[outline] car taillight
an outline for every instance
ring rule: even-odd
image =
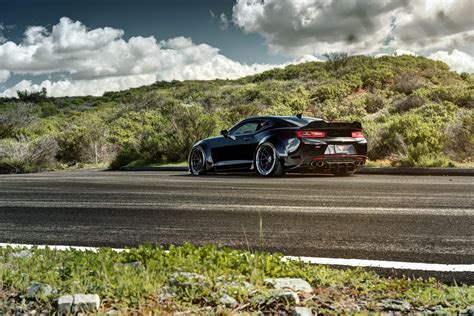
[[[299,138],[322,138],[326,137],[326,132],[322,131],[318,131],[302,130],[296,132],[296,136]]]
[[[364,138],[363,132],[361,131],[356,131],[352,132],[352,138]]]

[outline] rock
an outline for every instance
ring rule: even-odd
[[[161,301],[162,300],[166,300],[174,296],[175,294],[175,292],[172,287],[168,286],[165,286],[161,289],[159,297]]]
[[[265,279],[266,283],[272,286],[276,289],[289,289],[293,291],[300,292],[305,292],[309,293],[313,292],[313,290],[310,284],[306,281],[302,279],[296,278],[277,278],[273,279]]]
[[[170,284],[174,286],[189,287],[193,283],[203,284],[205,281],[205,277],[202,275],[197,273],[187,272],[178,272],[170,275],[169,280]]]
[[[223,305],[227,307],[234,308],[238,305],[237,301],[232,297],[226,294],[224,294],[219,300],[219,302]]]
[[[254,286],[250,283],[246,281],[231,281],[233,282],[218,283],[218,286],[222,288],[224,291],[228,291],[230,287],[231,288],[244,288],[248,291],[249,291],[253,290]]]
[[[460,315],[470,316],[474,316],[474,305],[472,305],[465,308],[465,309],[461,311]]]
[[[118,264],[118,265],[126,267],[134,268],[135,269],[139,268],[143,266],[142,262],[138,261],[132,261],[134,262],[122,263]]]
[[[73,313],[84,312],[93,312],[98,310],[100,305],[100,299],[98,295],[96,294],[75,294],[73,297],[73,302],[72,311]]]
[[[444,310],[444,307],[441,305],[435,305],[437,306],[433,306],[429,308],[429,310],[434,311],[440,311]]]
[[[411,310],[412,306],[408,303],[401,300],[387,299],[385,299],[381,301],[381,307],[386,310],[397,311],[403,312],[407,312]]]
[[[9,256],[16,258],[31,258],[33,254],[32,253],[31,251],[27,250],[23,250],[15,253],[13,253]]]
[[[57,303],[58,307],[58,314],[69,314],[71,311],[72,306],[73,302],[73,296],[71,295],[65,295],[60,297],[59,298]]]
[[[52,293],[52,289],[50,285],[41,283],[31,283],[29,287],[26,290],[26,297],[29,298],[35,298],[39,296],[48,296]]]
[[[300,302],[299,296],[294,292],[292,291],[279,291],[272,295],[272,296],[266,303],[267,305],[271,305],[275,303],[281,303],[293,305],[298,305]]]
[[[295,309],[293,315],[296,316],[313,316],[311,308],[303,307],[295,307]]]
[[[138,261],[134,261],[136,262],[132,262],[128,263],[130,267],[134,268],[138,268],[142,266],[143,265],[142,262]]]

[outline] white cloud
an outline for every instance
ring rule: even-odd
[[[442,61],[449,65],[451,69],[460,72],[465,72],[474,73],[474,57],[461,51],[455,49],[450,53],[447,51],[439,51],[435,53],[430,55],[429,58]]]
[[[222,30],[227,30],[229,23],[227,17],[224,13],[221,13],[220,17],[219,18],[219,28]]]
[[[418,55],[414,52],[413,51],[399,48],[400,49],[396,49],[394,55],[397,56],[407,55],[412,56],[416,56]]]
[[[151,84],[156,81],[156,75],[131,75],[133,76],[128,76],[87,80],[66,80],[54,81],[46,80],[38,84],[34,84],[29,80],[23,80],[14,86],[4,91],[2,95],[6,97],[16,97],[19,90],[26,90],[34,92],[40,91],[43,87],[47,89],[48,95],[57,97],[66,96],[94,95],[99,96],[108,91],[118,91],[130,88],[137,87],[144,85]]]
[[[320,54],[337,51],[346,51],[352,53],[378,53],[382,51],[401,49],[422,52],[466,47],[468,53],[474,54],[474,25],[473,20],[474,0],[381,0],[375,1],[361,0],[238,0],[233,9],[233,20],[236,25],[246,32],[259,34],[263,36],[271,52],[284,53],[293,56],[299,56],[305,54]]]
[[[10,77],[10,72],[6,70],[0,70],[0,83],[6,82]]]
[[[351,0],[337,1],[327,0],[323,1],[313,0],[238,0],[233,9],[233,22],[246,32],[255,32],[261,34],[265,39],[271,51],[286,53],[295,56],[306,54],[321,54],[340,50],[363,52],[371,52],[378,43],[384,41],[391,31],[390,18],[393,12],[401,6],[401,1],[365,1]]]
[[[27,76],[45,74],[67,74],[67,78],[59,81],[46,80],[39,84],[34,84],[29,80],[25,80],[3,92],[3,96],[16,96],[16,90],[38,90],[45,86],[51,96],[80,95],[100,95],[105,91],[115,91],[152,83],[156,80],[212,79],[217,78],[232,79],[253,74],[284,65],[257,64],[248,65],[237,62],[222,55],[217,48],[204,44],[194,44],[190,38],[178,37],[159,42],[153,37],[132,37],[127,41],[122,38],[124,31],[108,27],[89,30],[82,23],[61,17],[59,24],[53,26],[51,32],[43,26],[34,26],[27,28],[21,43],[7,42],[0,45],[0,71]]]

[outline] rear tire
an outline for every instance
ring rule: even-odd
[[[268,177],[278,177],[284,175],[284,171],[282,163],[279,158],[277,152],[275,148],[271,143],[267,142],[260,145],[257,149],[255,157],[255,165],[257,170],[260,175]]]
[[[191,174],[197,176],[206,174],[207,170],[206,167],[206,155],[202,147],[198,146],[192,149],[190,154],[189,157],[189,170]]]

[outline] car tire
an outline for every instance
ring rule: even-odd
[[[268,177],[276,177],[283,176],[284,174],[283,164],[279,158],[275,147],[271,143],[267,142],[260,145],[257,149],[254,162],[257,171],[260,175]]]
[[[195,146],[191,151],[189,157],[189,170],[191,175],[196,175],[194,176],[202,175],[206,174],[207,171],[206,166],[206,156],[205,152],[202,147],[198,146]]]

